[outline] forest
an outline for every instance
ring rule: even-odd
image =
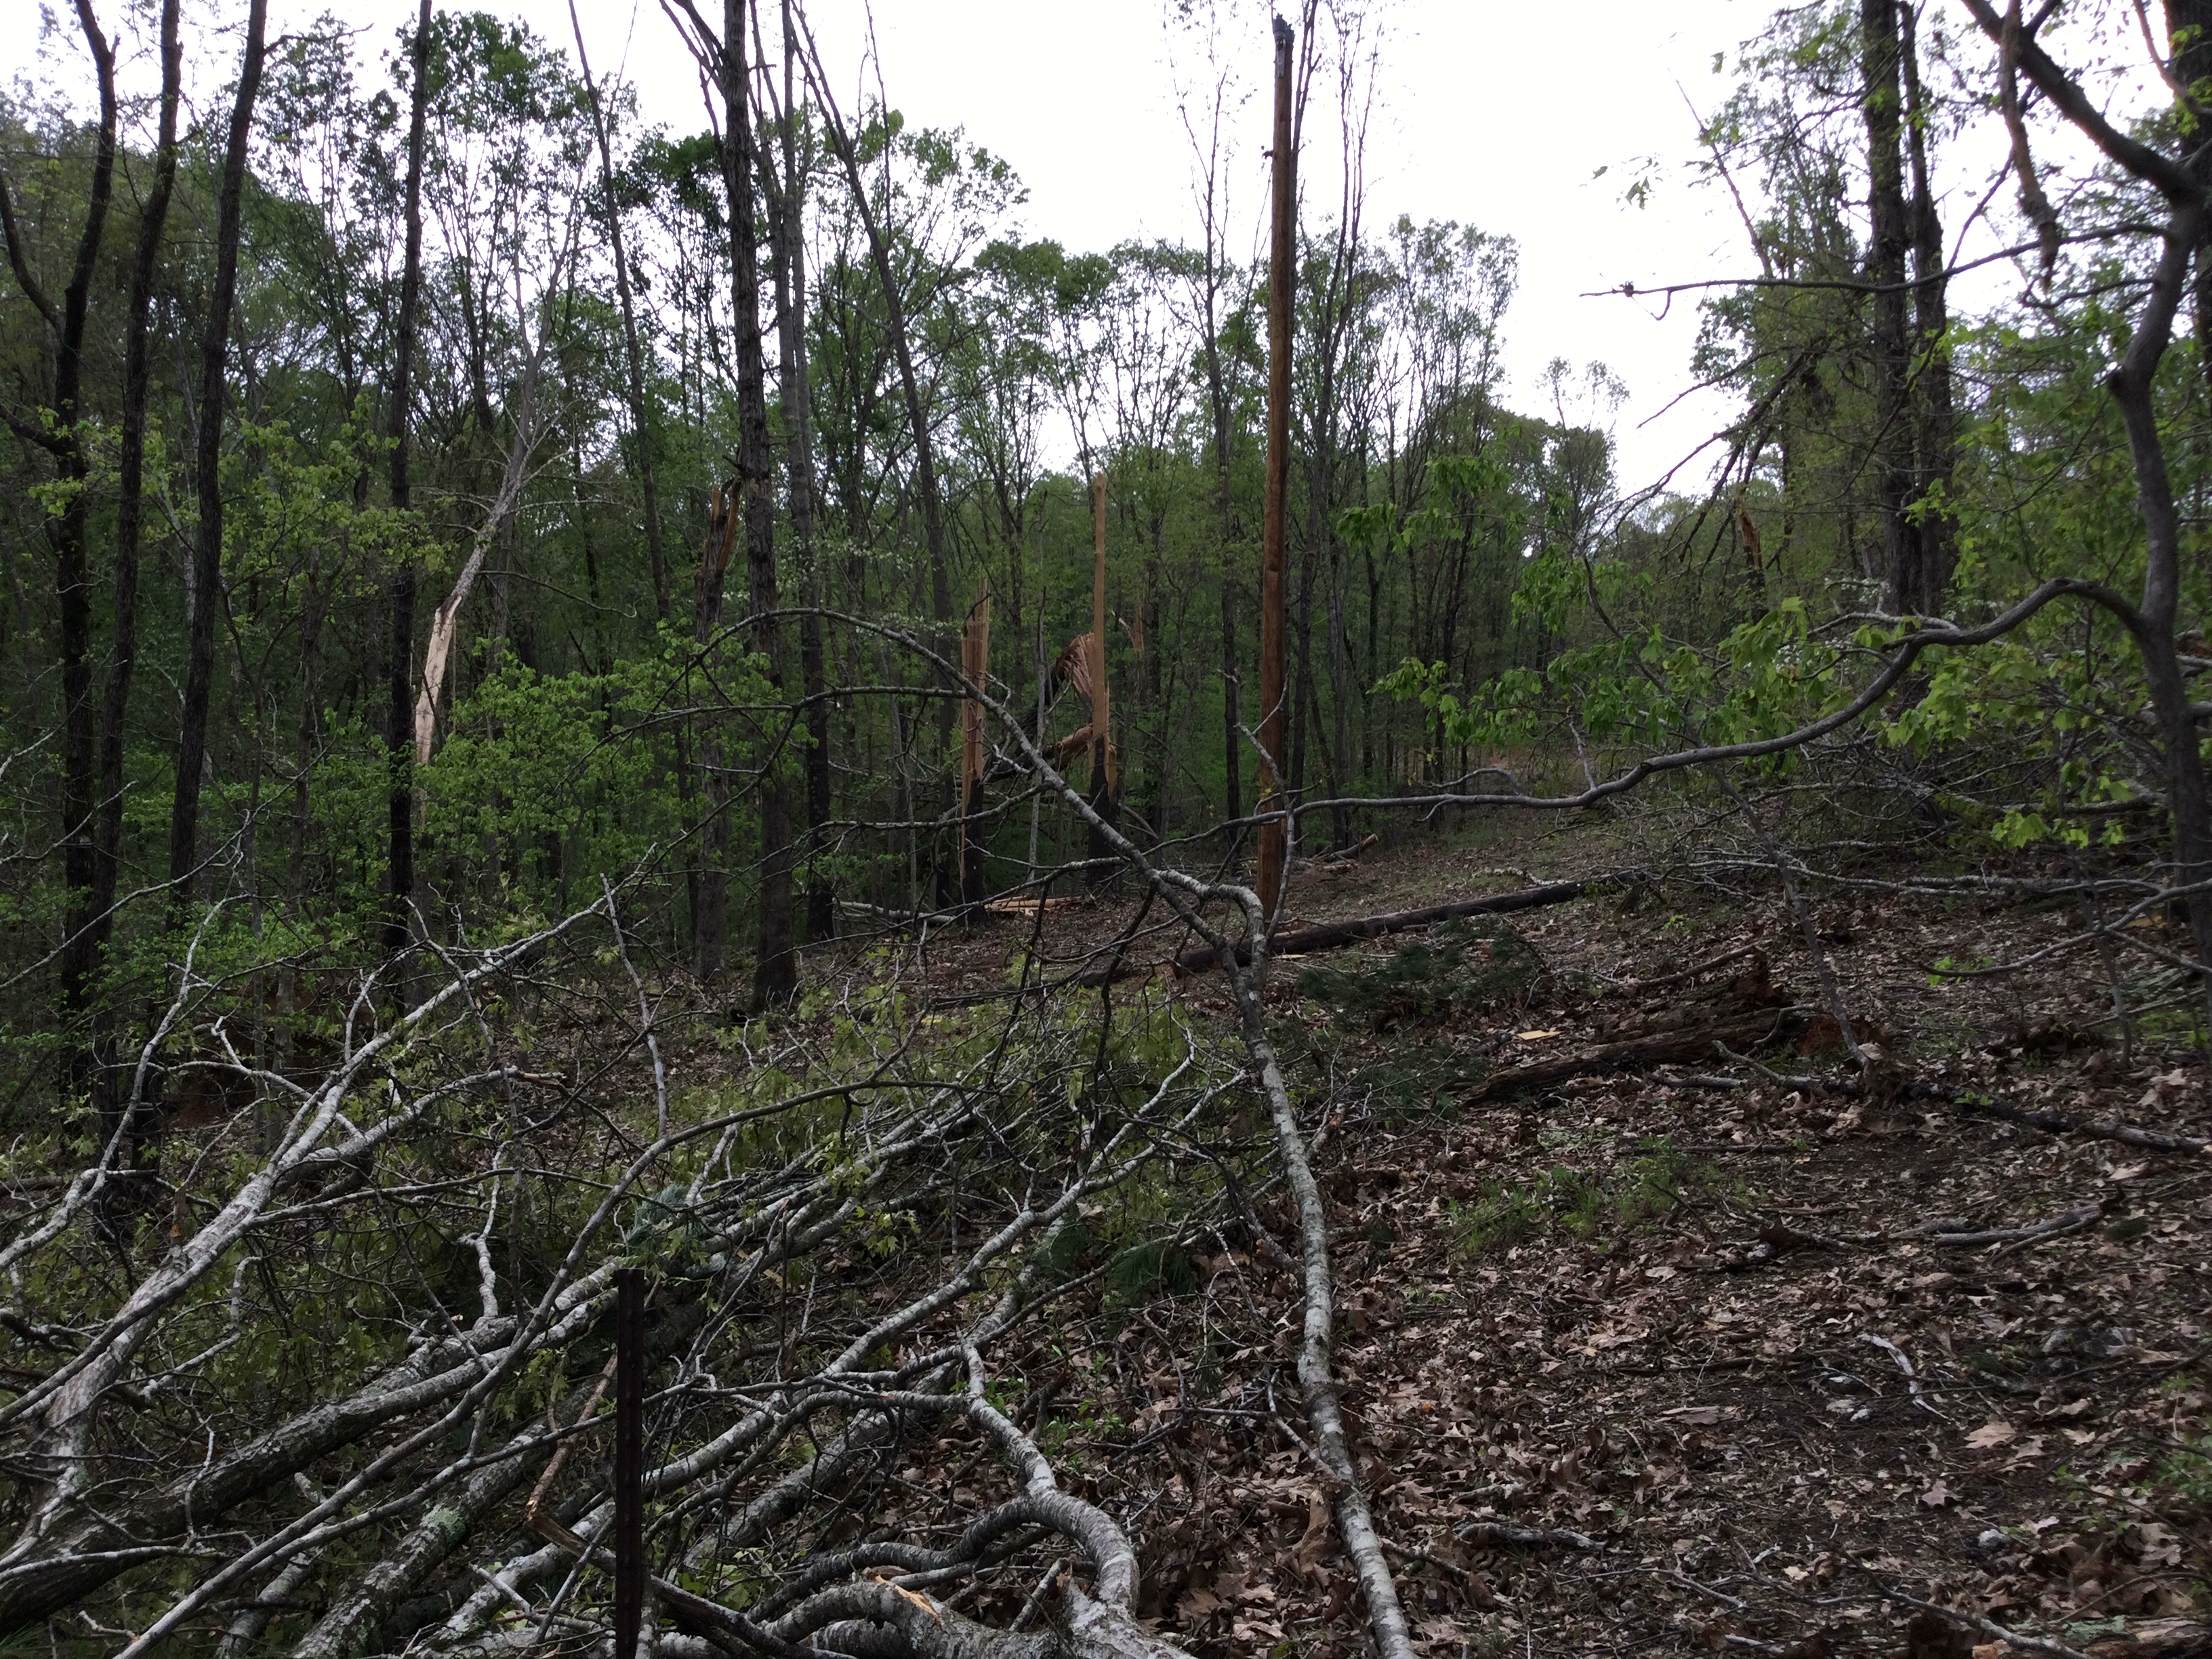
[[[1522,246],[1498,228],[1369,198],[1401,0],[1163,0],[1089,25],[1161,33],[1176,69],[1191,235],[1079,249],[1030,231],[1021,157],[922,124],[797,0],[670,0],[635,23],[681,42],[702,102],[664,108],[568,28],[426,0],[392,30],[257,0],[56,0],[0,131],[0,1656],[769,1656],[771,1659],[1501,1659],[1524,1653],[2187,1659],[2212,1634],[2212,0],[1806,0],[1717,40],[1681,187],[1723,205],[1730,258],[1596,301],[1696,313],[1680,393],[1719,398],[1724,423],[1656,480],[1623,470],[1620,377],[1576,350],[1508,372]],[[1651,171],[1604,199],[1632,239]]]

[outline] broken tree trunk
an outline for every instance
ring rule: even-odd
[[[1567,902],[1583,896],[1596,883],[1574,881],[1550,884],[1510,893],[1323,924],[1277,934],[1268,953],[1276,959],[1340,948],[1364,940],[1462,917],[1505,914]],[[1220,966],[1220,953],[1211,947],[1186,952],[1173,963],[1178,976],[1209,971]],[[1241,940],[1235,949],[1237,963],[1247,966],[1252,959],[1249,942]]]

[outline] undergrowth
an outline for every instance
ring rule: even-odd
[[[1487,1182],[1479,1200],[1448,1206],[1451,1236],[1459,1249],[1472,1256],[1508,1249],[1559,1227],[1586,1239],[1612,1225],[1632,1228],[1669,1213],[1687,1195],[1711,1189],[1719,1178],[1714,1168],[1661,1139],[1645,1141],[1641,1156],[1604,1170],[1558,1164],[1530,1183]]]
[[[1505,923],[1455,920],[1395,950],[1379,963],[1341,969],[1316,964],[1301,971],[1300,986],[1305,994],[1334,1008],[1340,1024],[1364,1023],[1378,1032],[1436,1021],[1456,1011],[1488,1011],[1523,1005],[1542,985],[1547,975],[1542,958],[1532,945]]]

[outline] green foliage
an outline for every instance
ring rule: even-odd
[[[1198,1287],[1197,1270],[1188,1256],[1171,1243],[1152,1240],[1119,1253],[1108,1266],[1104,1276],[1104,1295],[1108,1307],[1126,1308],[1139,1305],[1158,1294],[1180,1296],[1191,1294]]]
[[[1629,1229],[1665,1217],[1686,1196],[1711,1187],[1717,1177],[1713,1169],[1662,1139],[1650,1139],[1638,1158],[1601,1172],[1560,1164],[1528,1183],[1486,1182],[1481,1197],[1468,1206],[1453,1202],[1448,1211],[1452,1235],[1458,1248],[1472,1256],[1500,1251],[1528,1242],[1556,1226],[1578,1237],[1589,1237],[1609,1224]]]

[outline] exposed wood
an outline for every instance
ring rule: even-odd
[[[1494,1074],[1462,1097],[1468,1103],[1504,1097],[1578,1077],[1713,1057],[1718,1045],[1738,1048],[1757,1048],[1789,1033],[1800,1018],[1795,1010],[1765,1010],[1708,1024],[1595,1046],[1561,1058],[1510,1068]]]
[[[1553,884],[1514,892],[1324,924],[1278,933],[1271,945],[1270,954],[1279,958],[1331,950],[1395,933],[1425,927],[1449,920],[1477,915],[1507,914],[1571,901],[1583,896],[1595,884],[1577,881]],[[1219,952],[1210,948],[1184,952],[1173,964],[1177,975],[1204,973],[1219,966]],[[1235,951],[1239,965],[1249,964],[1252,957],[1249,943],[1240,941]]]
[[[179,907],[190,904],[198,860],[199,805],[208,757],[207,738],[213,682],[216,620],[224,607],[222,597],[224,505],[220,473],[228,381],[226,368],[237,286],[247,152],[265,53],[266,0],[250,0],[245,46],[223,160],[216,230],[215,276],[202,343],[196,470],[199,513],[191,568],[186,666],[170,829],[169,877],[173,898]]]

